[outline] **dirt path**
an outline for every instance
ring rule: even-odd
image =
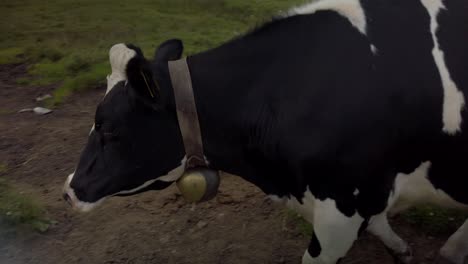
[[[0,160],[8,165],[9,170],[6,177],[25,192],[33,195],[46,204],[50,217],[59,222],[44,234],[12,234],[0,240],[0,263],[16,264],[31,263],[68,263],[178,263],[222,264],[261,263],[298,263],[308,243],[308,239],[283,209],[273,205],[258,189],[236,177],[228,175],[223,176],[220,194],[215,200],[195,207],[185,204],[174,188],[158,192],[147,193],[132,197],[111,199],[96,211],[86,214],[74,213],[61,198],[61,189],[66,176],[72,172],[91,125],[95,107],[104,93],[104,88],[96,89],[74,96],[65,104],[47,116],[38,116],[31,113],[16,113],[20,109],[35,106],[34,98],[50,91],[54,87],[24,87],[16,84],[16,79],[25,76],[26,65],[2,65],[0,71]],[[435,253],[449,234],[430,238],[401,219],[395,219],[394,224],[396,231],[413,244],[416,256],[415,263],[432,263]],[[392,259],[381,244],[369,235],[364,235],[342,263],[346,264],[369,263],[392,264]]]

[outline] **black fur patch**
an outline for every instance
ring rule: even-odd
[[[318,257],[320,254],[322,249],[319,241],[318,240],[317,235],[316,237],[315,231],[312,236],[311,241],[309,245],[308,250],[309,254],[314,258]]]
[[[362,234],[367,228],[369,224],[369,220],[367,218],[361,225],[358,232],[358,236],[361,236]]]

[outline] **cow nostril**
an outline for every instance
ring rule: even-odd
[[[71,203],[71,198],[68,193],[64,193],[63,196],[64,200],[68,202],[70,205]]]

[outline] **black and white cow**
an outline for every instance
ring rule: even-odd
[[[299,211],[314,227],[314,234],[303,258],[303,264],[335,263],[346,254],[360,232],[366,229],[377,236],[406,263],[410,261],[410,250],[407,244],[392,231],[385,215],[399,197],[405,196],[417,199],[428,195],[465,208],[468,203],[468,168],[465,163],[468,156],[467,112],[465,106],[465,95],[468,89],[468,0],[322,0],[293,9],[287,14],[219,47],[188,58],[202,134],[205,155],[212,168],[236,174],[260,187],[265,193]],[[151,61],[145,60],[140,50],[132,45],[117,44],[110,51],[112,73],[108,78],[108,93],[97,108],[94,126],[77,168],[65,183],[65,197],[77,210],[88,211],[112,195],[128,195],[146,190],[163,189],[178,179],[183,171],[185,154],[176,114],[173,92],[168,72],[168,61],[179,59],[183,50],[181,41],[171,40],[162,44]],[[468,223],[453,236],[444,253],[455,263],[461,264],[468,253]],[[149,95],[147,82],[159,91],[155,97]]]

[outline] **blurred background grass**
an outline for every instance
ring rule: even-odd
[[[0,64],[20,62],[26,61],[30,64],[29,69],[32,78],[23,78],[16,81],[23,85],[44,85],[54,83],[58,84],[49,106],[57,105],[73,92],[102,84],[110,70],[107,57],[108,49],[115,43],[132,43],[142,48],[148,58],[152,56],[157,45],[170,38],[179,38],[183,40],[186,48],[186,56],[218,45],[269,19],[273,15],[305,1],[303,0],[255,0],[251,1],[239,0],[136,0],[132,1],[106,0],[19,0],[0,2],[0,29],[2,36],[0,43]]]

